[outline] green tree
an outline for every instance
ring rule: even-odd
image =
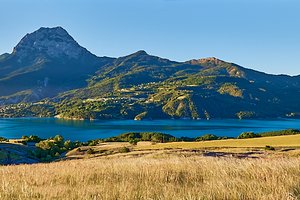
[[[260,135],[256,134],[253,132],[244,132],[240,134],[237,138],[238,139],[242,139],[253,138],[260,137]]]

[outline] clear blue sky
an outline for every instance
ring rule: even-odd
[[[98,56],[108,56],[117,57],[126,55],[141,49],[146,50],[149,54],[156,55],[178,61],[185,61],[190,59],[214,56],[224,60],[234,62],[243,66],[270,73],[279,74],[283,73],[293,75],[300,75],[300,1],[296,0],[0,0],[0,54],[10,51],[26,33],[31,32],[42,26],[47,27],[62,26],[83,46]]]

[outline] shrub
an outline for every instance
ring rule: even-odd
[[[119,149],[119,153],[126,153],[130,152],[130,149],[126,147],[122,147]]]
[[[142,141],[146,141],[159,142],[161,143],[166,142],[172,142],[177,141],[177,138],[171,135],[167,134],[152,132],[143,132],[139,133],[139,132],[137,133],[125,133],[114,137],[108,138],[103,141],[108,142],[128,142],[135,139]]]
[[[71,150],[78,147],[82,145],[82,143],[77,141],[73,142],[69,141],[71,140],[67,140],[65,141],[63,137],[59,135],[58,135],[53,138],[47,139],[48,140],[43,140],[35,144],[36,148],[34,153],[36,157],[41,159],[43,161],[50,161],[58,157],[60,154],[69,150]]]
[[[63,136],[59,135],[56,135],[53,139],[54,142],[60,147],[64,146],[64,140]]]
[[[50,161],[54,158],[50,155],[47,155],[45,159],[44,157],[44,161]]]
[[[138,145],[136,144],[140,141],[137,139],[133,139],[128,142],[132,145]]]
[[[68,140],[64,142],[64,147],[68,150],[70,150],[74,148],[74,144],[69,140]]]
[[[0,142],[9,142],[9,140],[3,137],[0,137]]]
[[[96,152],[91,148],[90,148],[85,152],[88,154],[94,154]]]
[[[88,146],[96,146],[102,142],[102,140],[100,139],[97,139],[93,140],[89,140],[87,143]]]
[[[39,137],[35,135],[31,135],[29,136],[22,136],[23,141],[30,142],[38,143],[39,142],[43,140]]]
[[[288,129],[286,130],[274,131],[262,133],[260,135],[263,137],[276,136],[287,135],[291,135],[300,134],[300,130],[294,129]]]
[[[55,157],[59,157],[60,155],[57,151],[55,154]]]
[[[267,145],[265,146],[265,150],[269,150],[274,151],[276,149],[274,147]]]
[[[211,134],[206,134],[200,137],[196,138],[196,141],[204,141],[213,140],[217,140],[220,138],[218,136]]]
[[[27,145],[27,141],[18,141],[18,143],[20,143],[24,145]]]
[[[188,142],[195,141],[195,138],[185,137],[181,137],[176,140],[181,141],[187,141]]]
[[[244,132],[240,134],[237,138],[238,139],[242,139],[253,138],[260,137],[260,135],[256,134],[253,132]]]
[[[223,136],[218,138],[221,140],[234,139],[234,137]]]

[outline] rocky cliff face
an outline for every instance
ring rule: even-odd
[[[54,28],[42,28],[30,34],[27,34],[16,46],[13,51],[13,55],[18,56],[20,63],[25,58],[35,56],[39,56],[53,58],[69,57],[70,58],[77,59],[81,56],[88,53],[86,49],[82,47],[69,35],[67,31],[60,27],[56,27]]]
[[[35,101],[47,97],[51,97],[61,92],[80,87],[87,86],[86,80],[89,76],[94,74],[102,66],[114,59],[97,57],[81,46],[69,35],[67,31],[60,27],[54,28],[41,28],[34,32],[26,35],[16,46],[11,54],[3,54],[0,58],[0,103],[9,103],[25,101]]]

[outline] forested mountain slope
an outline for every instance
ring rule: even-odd
[[[245,68],[236,64],[223,61],[214,57],[182,62],[178,62],[150,55],[143,51],[139,51],[130,55],[118,58],[97,57],[82,47],[61,27],[54,28],[42,28],[24,37],[11,54],[3,54],[0,58],[0,100],[1,104],[0,113],[2,117],[39,116],[55,116],[76,119],[143,119],[188,118],[198,119],[223,118],[262,118],[295,117],[299,116],[300,110],[300,76],[272,75]]]

